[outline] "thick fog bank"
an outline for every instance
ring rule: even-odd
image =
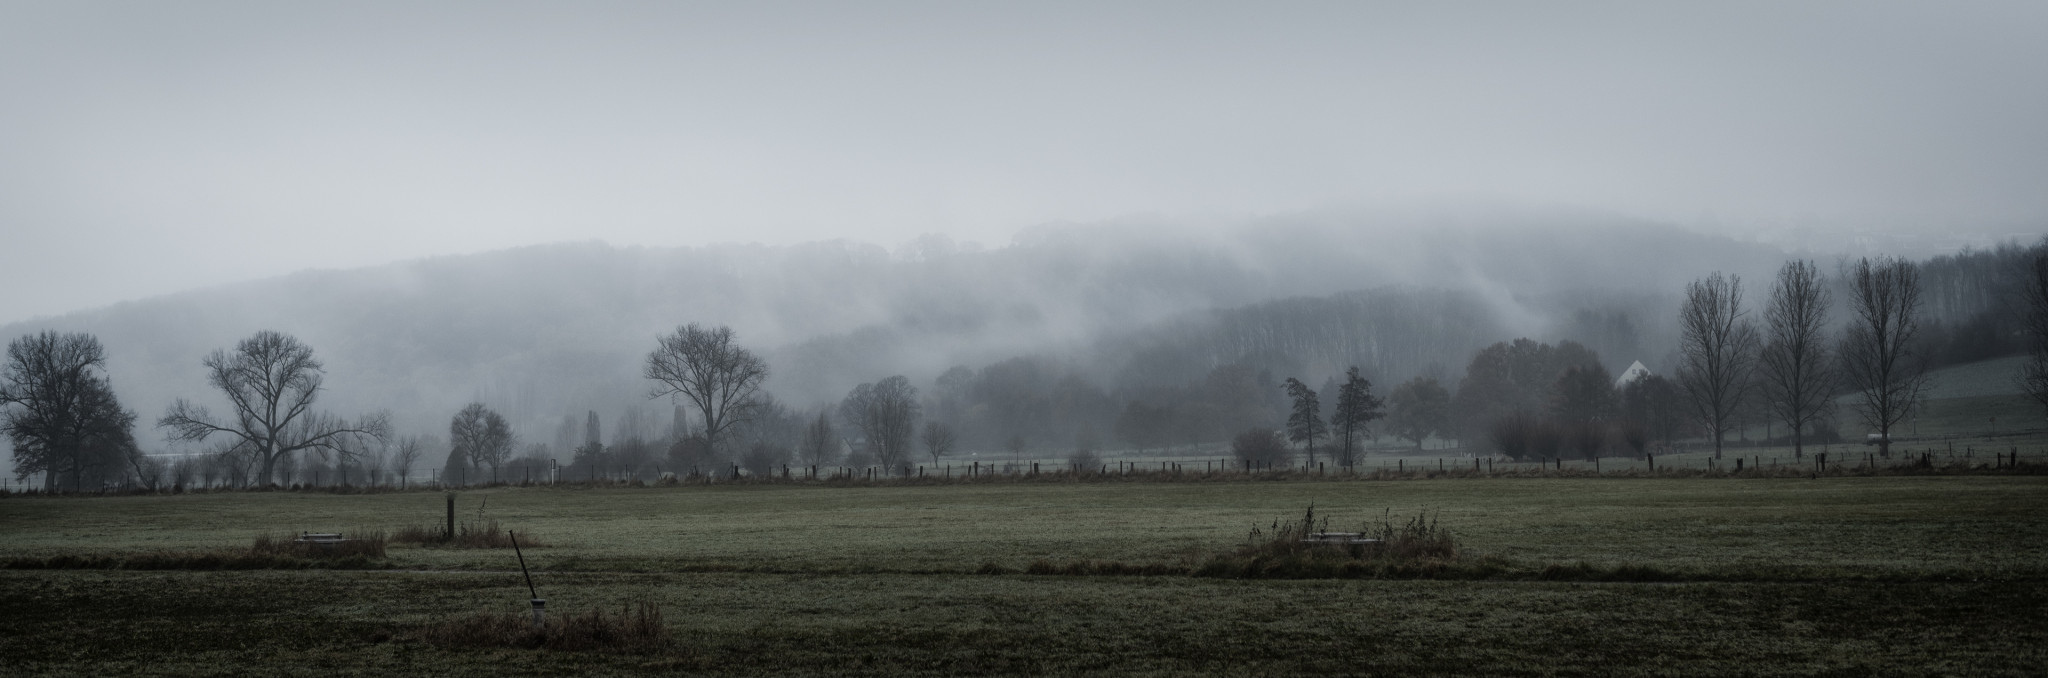
[[[726,245],[661,250],[574,242],[341,271],[310,271],[274,279],[189,291],[0,328],[9,337],[43,329],[95,333],[108,349],[108,371],[125,403],[150,424],[178,396],[221,406],[205,379],[200,358],[265,328],[294,334],[314,348],[329,374],[322,407],[343,415],[389,409],[399,432],[438,432],[464,403],[479,399],[504,413],[524,440],[550,441],[564,416],[585,412],[666,420],[671,404],[648,400],[640,368],[657,335],[689,322],[733,326],[740,342],[769,360],[768,391],[797,408],[836,401],[855,385],[902,373],[923,389],[952,366],[976,369],[1022,355],[1055,362],[1108,393],[1129,392],[1194,380],[1219,364],[1243,362],[1315,381],[1354,363],[1382,383],[1425,373],[1454,374],[1478,347],[1518,336],[1577,339],[1594,347],[1616,371],[1634,359],[1654,364],[1671,350],[1677,295],[1685,282],[1716,269],[1743,275],[1757,291],[1787,255],[1772,248],[1625,218],[1574,212],[1467,210],[1365,215],[1320,212],[1198,227],[1140,219],[1035,228],[1005,247],[983,248],[929,236],[893,250],[847,240],[790,246]],[[138,435],[148,449],[160,446],[161,435],[146,429]]]

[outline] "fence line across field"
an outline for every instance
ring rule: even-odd
[[[915,479],[969,481],[986,478],[1072,477],[1214,477],[1271,474],[1360,477],[1458,472],[1486,475],[1543,471],[1603,474],[1627,472],[1713,471],[1730,473],[1794,469],[1828,472],[1954,467],[1993,469],[2048,464],[2048,448],[2026,451],[2013,446],[2003,450],[1966,447],[1902,447],[1885,456],[1873,450],[1823,448],[1796,459],[1786,455],[1739,454],[1739,450],[1726,451],[1718,460],[1711,451],[1698,450],[1647,454],[1643,457],[1601,457],[1592,459],[1556,457],[1514,459],[1499,455],[1405,456],[1370,458],[1347,469],[1325,459],[1277,465],[1227,457],[1122,459],[1104,461],[1084,470],[1069,461],[1040,459],[977,460],[908,466],[901,474],[881,466],[784,465],[768,474],[757,474],[736,463],[713,470],[690,468],[682,474],[658,469],[652,478],[634,471],[590,469],[580,478],[568,468],[550,469],[538,480],[525,473],[516,481],[448,482],[432,469],[423,483],[409,476],[371,485],[295,484],[290,487],[372,487],[397,489],[594,483],[621,484],[637,482],[712,483],[738,481],[873,482]],[[23,478],[0,478],[0,493],[31,493],[45,491],[39,484]],[[139,485],[100,487],[86,492],[138,491]],[[232,489],[225,482],[191,489]]]

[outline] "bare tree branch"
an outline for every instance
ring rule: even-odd
[[[871,384],[864,383],[857,386],[841,403],[841,416],[863,432],[870,449],[884,467],[892,471],[900,471],[908,462],[920,408],[916,398],[916,390],[904,376],[896,375]]]
[[[82,489],[88,471],[101,476],[125,463],[134,464],[137,452],[132,435],[133,413],[122,408],[104,374],[104,351],[96,338],[88,334],[65,334],[47,331],[19,338],[9,343],[4,370],[0,370],[0,432],[11,440],[17,477],[40,471],[47,489],[56,490],[60,473],[69,473],[73,490]]]
[[[236,448],[251,455],[262,467],[256,483],[272,481],[279,461],[301,450],[335,450],[346,437],[370,437],[381,441],[389,434],[388,414],[368,414],[353,423],[311,409],[323,384],[322,364],[313,357],[312,349],[290,335],[265,330],[239,342],[233,352],[216,351],[201,361],[209,370],[209,383],[226,395],[234,411],[232,423],[221,423],[208,410],[181,399],[158,421],[158,427],[170,429],[172,439],[200,441],[222,432],[238,439]]]
[[[1721,458],[1725,433],[1732,428],[1732,419],[1750,390],[1759,342],[1758,333],[1741,307],[1740,277],[1716,273],[1689,284],[1680,316],[1682,336],[1678,380],[1693,406],[1695,415],[1713,438],[1716,458]]]
[[[921,438],[927,452],[932,459],[934,466],[940,464],[940,459],[950,453],[954,448],[957,438],[956,434],[952,428],[940,422],[931,421],[926,423]]]
[[[1907,260],[1883,257],[1874,262],[1866,257],[1850,269],[1853,321],[1841,342],[1840,355],[1843,378],[1859,394],[1853,408],[1867,426],[1877,431],[1880,452],[1888,453],[1893,429],[1911,413],[1922,397],[1927,383],[1925,358],[1914,349],[1919,329],[1920,286],[1917,268]]]
[[[1829,417],[1833,409],[1834,377],[1825,335],[1831,296],[1822,282],[1816,267],[1809,261],[1793,261],[1782,266],[1765,313],[1767,339],[1761,356],[1762,394],[1773,417],[1792,430],[1796,458],[1803,457],[1803,432],[1806,427]]]
[[[648,357],[643,376],[659,383],[650,393],[651,398],[679,395],[694,404],[703,420],[706,445],[714,455],[721,434],[747,416],[767,372],[766,363],[746,349],[733,345],[733,331],[727,326],[708,330],[692,322],[669,335],[658,337],[658,347]]]
[[[513,435],[506,420],[498,413],[479,402],[469,404],[451,419],[449,433],[453,453],[467,460],[472,467],[490,466],[495,474],[497,469],[504,464],[514,444]]]
[[[2031,359],[2023,366],[2017,379],[2022,390],[2038,402],[2044,409],[2048,409],[2048,238],[2044,238],[2026,260],[2021,275],[2021,298]]]

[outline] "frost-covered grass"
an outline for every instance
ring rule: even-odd
[[[2048,559],[2048,474],[1851,477],[1564,477],[1114,483],[1016,483],[847,487],[732,485],[635,488],[498,488],[458,493],[459,520],[492,519],[550,545],[525,554],[530,567],[546,570],[849,572],[969,572],[989,563],[1018,570],[1037,560],[1163,561],[1235,547],[1251,529],[1312,505],[1340,522],[1365,520],[1389,509],[1406,515],[1427,508],[1455,533],[1465,553],[1533,563],[1566,562],[1699,569],[1742,565],[1877,572],[2041,568]],[[12,498],[0,500],[0,555],[38,557],[241,547],[256,533],[388,528],[441,522],[442,493],[341,494],[274,492],[90,498]],[[517,567],[510,551],[393,543],[386,554],[396,567],[507,569]]]
[[[336,571],[306,572],[0,572],[0,645],[9,675],[542,675],[688,672],[709,675],[1291,675],[1318,674],[1483,675],[2028,675],[2048,659],[2048,586],[2039,582],[1890,584],[1802,582],[1656,584],[1362,580],[1254,581],[1175,577],[1086,577],[1007,575],[562,574],[536,577],[551,610],[579,612],[647,602],[661,607],[670,644],[653,652],[472,649],[428,642],[424,631],[485,609],[515,617],[528,593],[515,574]]]
[[[1813,674],[2031,673],[2048,656],[2048,474],[1852,477],[1557,477],[1171,482],[1020,482],[874,486],[732,485],[635,488],[497,488],[459,493],[460,521],[494,520],[549,544],[524,553],[552,612],[659,605],[669,641],[642,652],[483,649],[428,641],[449,619],[517,619],[528,595],[511,551],[392,543],[381,562],[303,570],[118,570],[133,555],[246,549],[253,534],[438,525],[443,494],[224,493],[165,496],[0,499],[0,560],[76,557],[67,570],[0,570],[0,672],[29,674],[358,673],[429,675],[558,675],[567,671],[810,675],[1403,673],[1440,674]],[[1241,549],[1251,533],[1311,506],[1338,526],[1425,511],[1457,541],[1457,562],[1433,567],[1340,568],[1324,579],[1245,579],[1171,566]]]

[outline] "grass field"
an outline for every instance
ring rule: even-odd
[[[643,487],[502,487],[458,492],[459,521],[497,521],[545,544],[524,551],[552,615],[652,601],[662,609],[674,643],[658,653],[469,648],[438,642],[424,631],[479,612],[520,613],[529,594],[511,551],[391,543],[382,559],[301,569],[134,569],[142,564],[188,567],[204,554],[246,553],[257,534],[436,528],[445,517],[443,492],[229,492],[142,496],[0,497],[0,675],[528,675],[597,674],[808,675],[2041,675],[2048,652],[2048,422],[2004,380],[2009,368],[1988,364],[1952,369],[1884,466],[1929,452],[1937,469],[1864,471],[1865,445],[1808,447],[1831,455],[1831,474],[1810,475],[1788,448],[1732,444],[1713,472],[1703,447],[1658,456],[1656,475],[1640,460],[1572,461],[1545,470],[1495,461],[1498,475],[1476,477],[1462,452],[1381,450],[1366,459],[1365,478],[1311,473],[1202,476],[1217,449],[1111,455],[1148,471],[1179,462],[1186,475],[1096,479],[755,483]],[[1193,564],[1246,542],[1250,532],[1299,515],[1311,504],[1340,531],[1389,511],[1398,519],[1426,512],[1457,535],[1462,566],[1372,578],[1306,579],[1197,577]],[[1082,562],[1161,567],[1151,577],[1028,573]],[[1992,454],[2018,449],[2027,468],[1989,469]],[[1750,462],[1745,474],[1727,473],[1737,456]]]
[[[0,674],[223,673],[554,675],[564,671],[801,675],[1414,673],[1421,674],[2035,674],[2048,652],[2048,474],[1856,477],[1567,477],[817,486],[735,485],[634,488],[499,488],[459,493],[460,519],[494,518],[549,544],[525,552],[542,595],[557,612],[653,600],[665,609],[678,649],[657,655],[447,648],[418,641],[415,629],[456,614],[521,608],[527,595],[510,551],[391,545],[381,570],[200,571],[0,570]],[[0,558],[245,548],[257,532],[400,527],[442,520],[442,493],[347,494],[275,492],[84,498],[16,497],[0,500]],[[1503,562],[1501,574],[1458,580],[1241,580],[1184,576],[1072,576],[1016,574],[1035,561],[1179,562],[1241,544],[1249,531],[1313,505],[1342,523],[1429,510],[1457,533],[1466,558]],[[1545,582],[1532,573],[1583,560],[1594,569],[1635,566],[1662,574],[1647,582]],[[975,574],[991,563],[1011,574]]]

